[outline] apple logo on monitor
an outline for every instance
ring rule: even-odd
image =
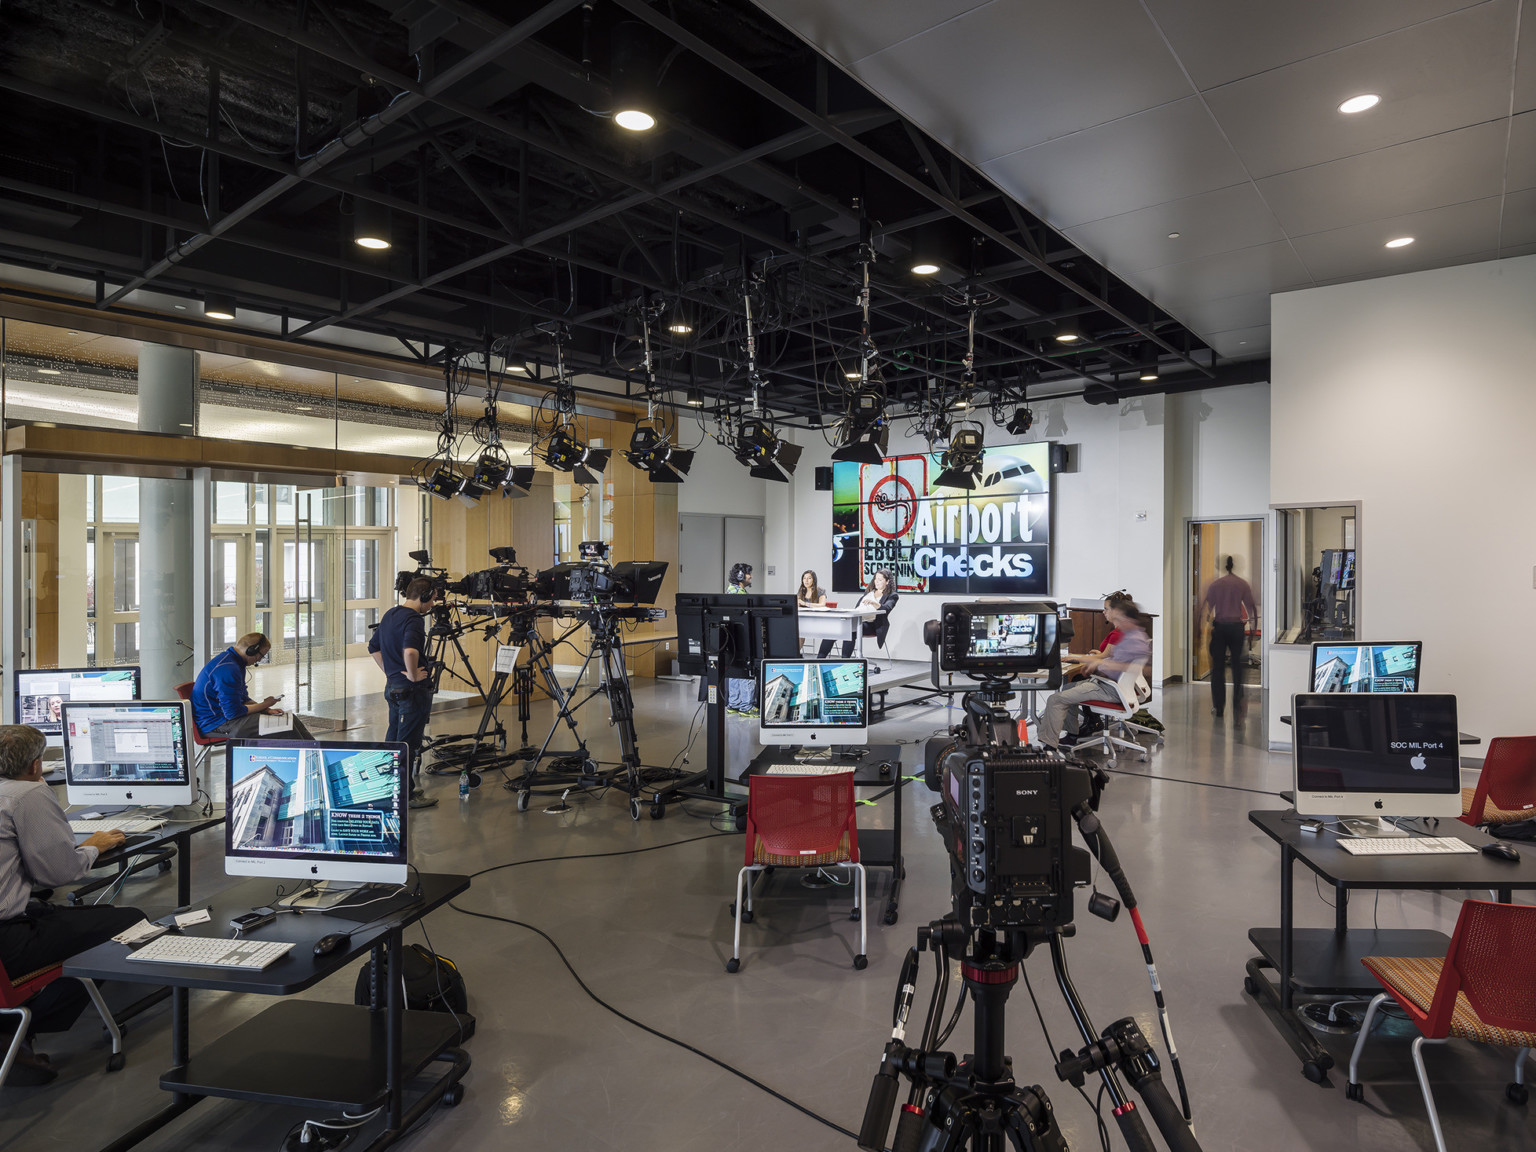
[[[1427,763],[1425,757],[1422,753],[1417,753],[1412,757],[1410,762],[1411,766],[1414,770],[1422,771],[1427,768]]]

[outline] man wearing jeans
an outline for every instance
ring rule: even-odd
[[[438,591],[430,579],[417,577],[408,584],[402,603],[385,614],[369,643],[369,650],[375,661],[387,676],[386,691],[389,719],[386,740],[403,742],[409,746],[412,781],[409,807],[415,809],[435,806],[439,801],[426,796],[419,783],[421,745],[432,702],[433,689],[424,653],[426,648],[423,615],[429,611]]]

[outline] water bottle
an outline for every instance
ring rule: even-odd
[[[470,795],[470,786],[468,769],[461,771],[459,779],[458,793],[460,801],[466,801]]]

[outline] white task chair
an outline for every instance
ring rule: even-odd
[[[1151,699],[1151,690],[1139,667],[1125,670],[1116,681],[1098,680],[1107,692],[1113,692],[1117,698],[1089,702],[1084,705],[1091,712],[1105,719],[1104,727],[1078,744],[1078,749],[1095,744],[1101,744],[1110,766],[1116,764],[1116,747],[1137,752],[1143,762],[1149,759],[1149,749],[1134,738],[1136,733],[1143,733],[1154,737],[1154,747],[1161,747],[1164,742],[1162,734],[1149,727],[1133,723],[1129,718]]]

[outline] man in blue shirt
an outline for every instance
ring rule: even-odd
[[[369,643],[369,652],[387,677],[386,690],[389,718],[386,740],[404,742],[409,746],[412,769],[412,787],[409,805],[412,809],[436,806],[437,799],[428,797],[420,785],[420,756],[425,727],[431,711],[433,686],[427,660],[423,614],[429,612],[438,591],[430,579],[418,576],[408,584],[401,603],[385,613]]]
[[[307,740],[314,739],[305,726],[291,713],[285,714],[276,707],[279,697],[269,696],[260,701],[253,701],[246,689],[247,668],[262,661],[270,651],[271,643],[262,633],[249,633],[202,667],[195,680],[192,692],[192,709],[197,728],[203,735],[230,738],[246,738],[260,736],[260,715],[284,716],[288,723],[282,729],[271,729],[265,735]]]

